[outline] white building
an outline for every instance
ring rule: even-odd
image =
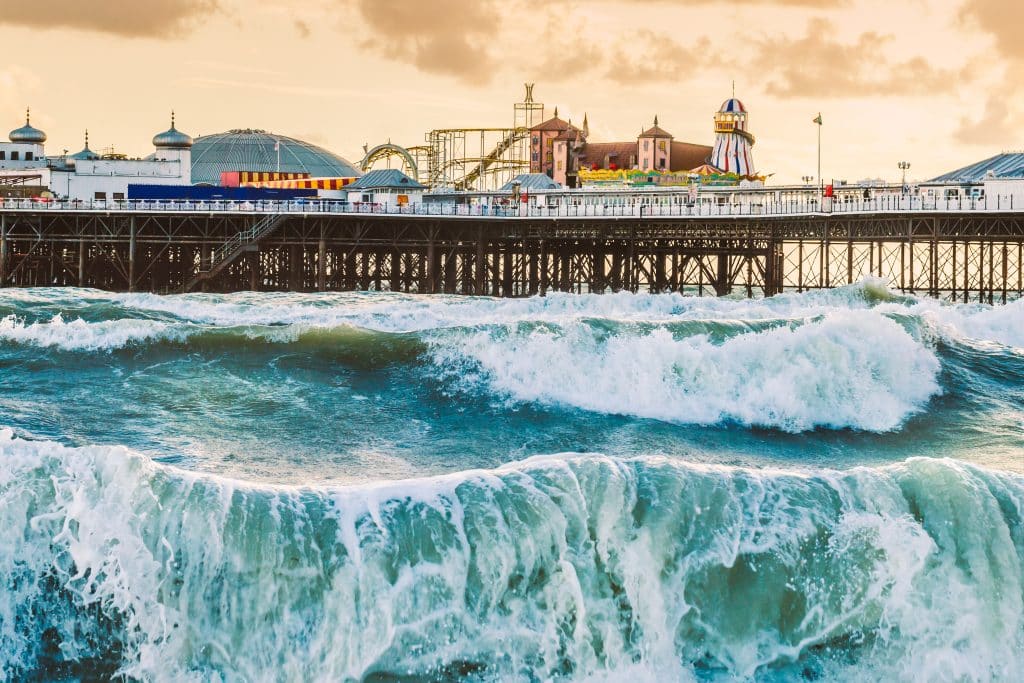
[[[191,156],[192,138],[176,129],[172,112],[171,128],[153,137],[155,153],[144,159],[129,159],[121,155],[101,155],[89,149],[88,130],[86,132],[84,149],[76,154],[54,157],[46,157],[43,146],[47,138],[44,132],[31,126],[28,115],[25,126],[10,132],[9,143],[0,143],[0,183],[35,185],[46,186],[57,199],[93,201],[118,200],[127,198],[128,184],[191,185]]]
[[[379,169],[368,172],[346,188],[349,202],[358,207],[364,207],[368,210],[393,210],[400,207],[413,206],[422,203],[425,186],[396,169]]]

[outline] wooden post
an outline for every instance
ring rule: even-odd
[[[135,216],[130,216],[130,223],[129,246],[128,260],[129,258],[128,279],[128,291],[131,292],[135,291],[136,271],[136,225]],[[189,277],[186,276],[186,283]]]
[[[483,226],[478,227],[476,243],[475,268],[474,276],[475,274],[474,294],[479,295],[486,295],[487,267],[487,258],[485,249],[484,234]]]
[[[260,287],[260,268],[259,251],[253,251],[248,253],[249,277],[249,287],[250,291],[259,291]]]
[[[6,286],[7,274],[8,247],[7,226],[7,214],[0,214],[0,287]]]
[[[716,271],[716,281],[714,284],[714,288],[718,296],[722,296],[730,293],[732,288],[730,279],[729,266],[730,266],[728,254],[723,253],[718,255]]]
[[[439,262],[435,244],[433,238],[428,242],[426,262],[427,282],[427,293],[436,293],[437,289]]]
[[[546,241],[542,239],[539,244],[540,262],[540,288],[539,295],[545,296],[550,285],[547,246]]]
[[[79,238],[78,259],[78,287],[85,287],[85,261],[86,263],[85,252],[86,247],[84,238]]]
[[[318,242],[317,263],[317,288],[320,293],[326,291],[327,274],[326,271],[326,241],[322,234]]]

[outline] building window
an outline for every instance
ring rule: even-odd
[[[28,161],[32,161],[34,157],[32,152],[26,152],[25,156],[25,160]]]
[[[113,193],[112,194],[112,199],[115,200],[124,200],[126,195],[122,192],[115,192]]]
[[[94,199],[97,200],[105,200],[106,198],[106,192],[98,191],[97,190],[94,194]]]
[[[666,160],[664,157],[659,160],[659,165],[661,169],[665,169],[666,167]]]
[[[11,151],[11,161],[15,161],[19,160],[19,152],[15,151]]]
[[[650,140],[645,139],[644,142],[644,149],[645,151],[649,149]]]
[[[532,161],[536,162],[537,161],[539,160],[539,155],[537,152],[533,152],[532,155]]]
[[[540,141],[540,140],[539,136],[535,135],[534,135],[532,139],[533,146],[534,145],[538,145]]]
[[[6,160],[6,152],[4,151],[0,151],[0,161]]]

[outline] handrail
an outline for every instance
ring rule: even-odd
[[[584,191],[577,194],[532,195],[535,203],[504,202],[500,203],[456,204],[452,201],[431,201],[399,206],[370,203],[351,203],[332,199],[272,200],[251,202],[222,200],[208,201],[186,200],[85,200],[0,199],[0,212],[48,212],[266,214],[266,218],[237,236],[237,242],[256,238],[256,231],[270,228],[275,216],[295,214],[440,216],[515,219],[548,218],[607,218],[634,217],[648,219],[667,217],[679,218],[804,216],[930,212],[1021,212],[1021,203],[1012,194],[949,198],[906,195],[890,195],[866,199],[845,197],[825,198],[820,202],[813,198],[781,199],[748,192],[738,198],[705,196],[692,203],[683,193],[660,196],[629,195],[625,197]]]

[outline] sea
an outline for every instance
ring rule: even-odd
[[[853,286],[757,299],[618,293],[509,299],[379,292],[151,295],[79,289],[0,289],[0,680],[65,681],[630,681],[1021,681],[1024,675],[1024,304],[953,304],[891,292],[881,281],[865,280]]]

